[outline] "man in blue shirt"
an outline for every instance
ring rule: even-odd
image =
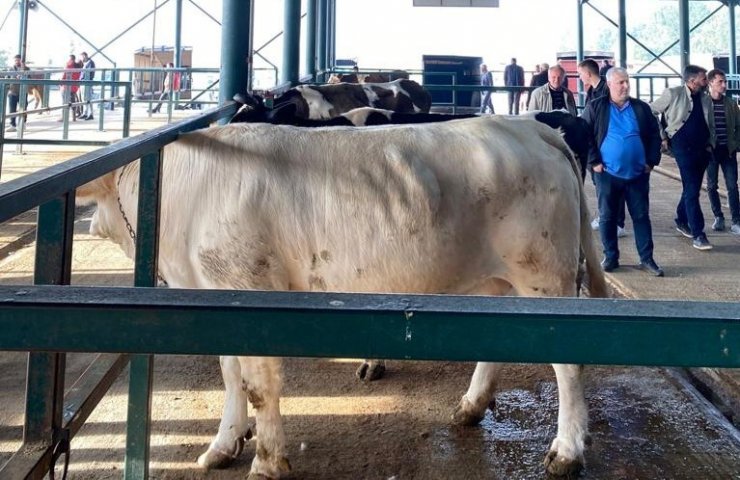
[[[661,137],[657,121],[646,103],[630,97],[629,75],[624,68],[614,67],[607,74],[609,95],[590,101],[582,116],[592,129],[593,141],[590,147],[588,164],[594,173],[594,177],[599,186],[598,197],[600,217],[599,228],[605,256],[601,266],[608,272],[619,268],[619,255],[617,229],[617,217],[620,204],[625,201],[633,223],[636,247],[640,258],[640,267],[656,276],[663,276],[664,272],[654,260],[651,222],[649,216],[649,187],[650,173],[660,160]]]
[[[485,114],[487,109],[489,109],[491,114],[495,114],[495,113],[491,98],[491,90],[486,90],[481,92],[482,96],[480,111],[480,114]],[[481,86],[488,87],[492,87],[493,85],[492,73],[487,69],[487,64],[481,64],[480,68],[481,78],[480,82]]]

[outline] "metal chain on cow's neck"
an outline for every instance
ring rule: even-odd
[[[131,224],[123,208],[121,199],[120,188],[121,181],[124,175],[126,168],[131,164],[125,164],[122,168],[119,174],[117,182],[117,200],[119,211],[121,214],[128,232],[135,246],[137,245],[137,238],[136,233]],[[157,277],[159,281],[165,285],[168,285],[166,281],[162,276],[158,269],[157,271]]]

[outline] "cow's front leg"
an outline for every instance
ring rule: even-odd
[[[497,380],[500,374],[503,364],[498,363],[478,362],[470,382],[469,389],[460,401],[452,416],[453,421],[457,424],[470,426],[478,424],[483,419],[487,407],[493,403]]]
[[[223,356],[219,358],[225,386],[225,402],[218,433],[206,452],[199,457],[198,464],[207,469],[216,468],[224,468],[231,464],[236,457],[242,452],[245,440],[251,436],[248,419],[247,393],[242,387],[242,373],[238,358],[231,356]]]
[[[282,383],[281,372],[281,359],[273,357],[239,357],[242,372],[243,388],[255,411],[257,434],[256,454],[253,460],[248,480],[267,479],[278,479],[290,472],[290,465],[285,455],[285,437],[279,409],[279,401]]]
[[[561,476],[568,476],[577,475],[582,469],[584,465],[584,451],[588,438],[588,414],[585,399],[582,375],[583,365],[570,365],[554,364],[558,386],[559,402],[558,425],[557,437],[553,441],[544,461],[545,467],[550,474]]]
[[[366,381],[373,381],[382,378],[385,372],[386,368],[385,360],[379,360],[365,359],[357,370],[355,375],[360,379]]]

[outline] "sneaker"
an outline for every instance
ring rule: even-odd
[[[693,238],[693,236],[689,227],[687,224],[676,222],[676,229],[679,233],[688,238]]]
[[[693,247],[697,249],[702,251],[711,250],[713,247],[704,234],[703,234],[693,240]]]
[[[9,126],[8,128],[7,126],[6,132],[14,132],[18,129],[14,126]]]
[[[628,234],[624,227],[619,227],[618,225],[617,230],[617,234],[618,238],[626,237]]]
[[[740,235],[740,223],[733,223],[730,229],[731,234]]]
[[[593,220],[592,219],[591,226],[592,230],[597,231],[595,230],[599,230],[599,219],[598,217]]]
[[[659,277],[663,277],[664,273],[663,269],[658,266],[656,262],[652,259],[645,262],[640,262],[639,267],[643,270],[653,274],[654,276]]]
[[[615,260],[604,258],[601,263],[602,269],[606,272],[611,272],[619,268],[619,264],[618,260],[614,259]]]
[[[723,217],[716,217],[712,226],[712,230],[717,231],[724,231],[725,229],[725,221]]]

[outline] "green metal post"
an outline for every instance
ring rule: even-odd
[[[26,393],[26,409],[23,438],[25,444],[39,444],[45,447],[55,444],[60,438],[63,419],[64,375],[66,356],[62,353],[52,353],[37,352],[29,354]],[[68,193],[39,207],[34,276],[34,285],[69,285],[71,276],[72,241],[74,222],[74,193]]]
[[[154,287],[157,283],[157,269],[161,175],[161,150],[142,158],[140,166],[135,264],[135,287]],[[151,416],[151,405],[153,370],[153,355],[136,355],[131,358],[127,428],[126,457],[123,477],[127,480],[142,480],[148,478],[149,451]]]
[[[626,0],[619,0],[619,45],[620,65],[623,69],[627,67],[627,37],[626,14]]]
[[[733,75],[737,73],[737,62],[736,39],[735,10],[735,5],[737,0],[729,0],[728,4],[729,20],[729,68],[728,74]]]
[[[318,0],[317,17],[317,55],[318,69],[321,73],[321,80],[317,79],[317,81],[323,81],[324,77],[323,72],[327,69],[327,14],[328,0]]]
[[[307,16],[306,20],[307,32],[307,40],[305,48],[306,66],[306,73],[312,75],[313,79],[316,80],[316,68],[317,46],[317,20],[318,0],[308,0],[307,7]]]
[[[181,53],[182,49],[181,45],[182,25],[182,20],[183,0],[176,0],[175,34],[175,49],[173,57],[175,61],[173,61],[175,68],[181,68],[182,65],[181,60]]]
[[[219,106],[232,99],[236,93],[246,93],[251,74],[252,24],[252,0],[223,0],[221,66],[219,88]],[[228,119],[220,119],[221,124],[227,123]]]
[[[579,65],[584,59],[584,36],[583,13],[583,0],[576,0],[577,4],[577,40],[576,61]],[[578,93],[577,100],[579,106],[583,106],[584,100],[584,94],[583,96],[584,88],[583,83],[579,78],[577,82],[578,88]]]
[[[29,7],[28,0],[19,0],[18,5],[20,16],[19,37],[18,52],[21,56],[22,61],[25,62],[26,60],[27,41],[28,19]]]
[[[123,138],[128,138],[130,134],[131,113],[132,103],[132,97],[131,84],[129,83],[125,85],[124,96],[124,106],[123,129],[123,133],[122,131]]]
[[[289,82],[293,85],[297,84],[299,79],[300,49],[300,16],[301,0],[284,0],[284,12],[283,61],[280,78],[280,83]]]
[[[329,16],[328,27],[328,32],[329,36],[327,49],[328,57],[327,65],[329,69],[334,69],[336,65],[336,0],[328,0],[329,6],[328,12]]]
[[[680,55],[681,61],[681,70],[682,74],[686,67],[690,62],[690,45],[689,22],[689,0],[678,0],[679,8]]]

